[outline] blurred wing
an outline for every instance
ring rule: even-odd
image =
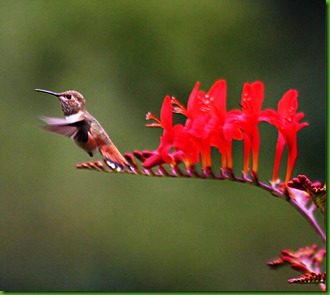
[[[50,125],[66,125],[69,123],[65,120],[67,119],[62,118],[48,117],[41,116],[40,118],[39,116],[40,120],[41,120],[46,123]]]
[[[69,137],[77,141],[82,142],[87,142],[88,140],[88,133],[90,129],[90,122],[84,119],[85,120],[78,121],[73,123],[69,123],[64,119],[60,118],[44,117],[39,118],[43,121],[48,124],[48,125],[41,127],[44,129],[50,132],[56,133],[65,136]]]

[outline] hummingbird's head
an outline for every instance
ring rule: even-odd
[[[72,90],[67,91],[60,93],[58,93],[51,91],[40,89],[35,89],[35,91],[47,93],[55,96],[59,99],[64,116],[68,116],[73,115],[78,113],[79,111],[84,110],[86,101],[83,96],[79,92]]]

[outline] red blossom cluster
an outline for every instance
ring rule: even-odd
[[[276,127],[278,131],[273,177],[273,181],[277,181],[280,162],[285,144],[288,149],[288,159],[285,183],[287,184],[290,179],[292,171],[297,155],[297,132],[309,123],[298,123],[304,117],[304,113],[296,113],[298,106],[298,93],[295,89],[287,91],[279,102],[277,111],[270,109],[262,110],[262,105],[264,98],[264,84],[259,81],[244,84],[241,99],[241,109],[226,111],[226,80],[217,80],[207,93],[201,89],[198,81],[189,96],[187,109],[176,99],[167,95],[163,102],[159,119],[151,113],[147,113],[146,120],[153,119],[155,123],[147,124],[148,127],[160,127],[164,129],[163,134],[160,138],[160,145],[144,163],[146,169],[164,163],[174,165],[182,161],[188,167],[198,163],[201,156],[203,168],[211,167],[211,147],[217,148],[222,157],[222,169],[232,168],[232,140],[243,140],[244,150],[244,173],[249,172],[249,165],[250,153],[252,153],[252,171],[257,174],[258,164],[258,157],[260,142],[258,124],[264,121]],[[173,112],[186,116],[186,123],[173,125]]]

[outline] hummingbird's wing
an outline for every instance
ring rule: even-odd
[[[41,127],[44,129],[51,132],[55,133],[72,138],[73,139],[80,142],[87,142],[88,140],[88,132],[90,129],[90,121],[89,123],[86,119],[78,121],[72,123],[68,123],[65,119],[60,118],[46,117],[40,117],[41,120],[48,124],[48,125]]]

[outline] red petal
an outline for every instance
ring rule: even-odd
[[[292,134],[292,137],[290,141],[290,144],[287,143],[288,147],[288,156],[287,167],[286,178],[285,183],[287,184],[291,177],[292,172],[297,156],[297,145],[296,134]]]
[[[273,177],[273,181],[276,181],[278,177],[279,167],[280,167],[280,163],[283,153],[285,142],[283,135],[279,132],[278,133],[278,138],[276,148],[275,159],[274,164]]]
[[[292,118],[296,113],[296,111],[298,107],[298,101],[297,99],[298,95],[298,91],[293,89],[286,92],[281,99],[278,104],[278,113],[281,117],[286,118]]]
[[[197,100],[196,102],[198,92],[200,85],[199,81],[198,83],[197,81],[189,97],[187,107],[187,112],[189,115],[193,115],[194,113],[194,109],[196,108]]]
[[[218,80],[213,84],[208,93],[209,97],[209,99],[213,98],[213,103],[217,111],[217,113],[223,116],[225,116],[226,110],[226,81],[224,80]]]
[[[164,129],[168,129],[172,128],[172,119],[173,117],[171,100],[170,96],[166,96],[164,99],[163,104],[161,110],[161,116],[160,114],[161,119],[161,123]]]
[[[303,128],[309,126],[309,123],[305,122],[300,124],[299,124],[297,128],[297,132],[298,131]]]
[[[255,112],[258,113],[261,111],[262,104],[264,99],[264,86],[262,82],[260,81],[255,81],[255,82],[251,84],[254,97],[254,99],[253,103],[254,107],[253,107]]]
[[[233,139],[238,140],[242,140],[243,138],[243,134],[240,128],[234,124],[232,124],[228,123],[223,126],[223,134],[225,139],[227,140],[231,140]]]
[[[262,105],[264,97],[264,87],[262,82],[258,81],[255,82],[251,84],[247,83],[244,84],[241,99],[241,105],[243,109],[244,112],[251,113],[259,113],[261,110]]]
[[[251,142],[249,136],[245,134],[244,135],[243,147],[244,153],[244,172],[246,172],[247,174],[249,167],[249,159],[251,146]]]
[[[252,153],[253,165],[252,170],[255,172],[257,172],[258,164],[258,156],[260,144],[260,138],[258,128],[256,127],[253,134],[252,143]]]
[[[294,121],[297,122],[299,122],[302,118],[303,120],[304,114],[303,112],[302,112],[297,113],[294,117]]]
[[[205,138],[207,137],[209,132],[208,131],[205,127],[206,127],[205,120],[203,120],[203,118],[199,116],[193,120],[192,121],[188,133],[197,138]]]

